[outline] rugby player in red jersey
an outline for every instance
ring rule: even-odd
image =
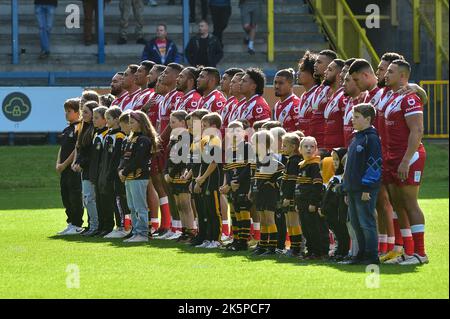
[[[328,85],[333,93],[329,99],[324,111],[325,126],[324,143],[322,147],[330,151],[334,148],[344,147],[343,121],[345,106],[347,102],[347,97],[344,93],[344,89],[341,85],[340,74],[345,65],[345,61],[340,59],[336,59],[329,64],[325,72],[325,77],[324,84]]]
[[[395,60],[389,66],[385,75],[386,85],[394,92],[385,109],[385,127],[387,139],[387,164],[390,175],[388,186],[395,210],[405,210],[411,230],[405,229],[403,235],[405,251],[402,256],[387,261],[385,263],[405,265],[414,265],[428,263],[428,258],[425,252],[424,238],[425,228],[425,219],[422,211],[418,203],[418,196],[420,184],[422,179],[426,155],[425,149],[422,143],[423,131],[423,104],[417,94],[413,93],[402,94],[398,92],[407,86],[411,71],[410,64],[403,60]],[[405,239],[413,239],[405,242]]]
[[[201,69],[201,71],[197,80],[197,88],[202,97],[200,101],[199,108],[207,109],[210,112],[216,112],[221,114],[222,108],[225,106],[226,100],[225,96],[218,89],[219,84],[220,80],[220,73],[216,68],[212,67],[206,67]]]
[[[315,91],[312,101],[312,114],[310,124],[310,132],[311,136],[315,137],[318,144],[318,148],[323,148],[324,144],[325,125],[324,110],[332,94],[330,86],[324,81]],[[337,54],[333,51],[329,50],[322,50],[319,54],[315,62],[314,69],[314,76],[323,80],[325,76],[325,71],[330,63],[337,58]]]
[[[302,58],[299,62],[298,67],[298,76],[297,80],[299,85],[301,85],[305,88],[305,92],[301,95],[300,99],[299,116],[299,125],[300,129],[306,137],[311,135],[310,123],[312,114],[312,100],[314,97],[315,90],[319,87],[320,83],[320,79],[314,76],[314,67],[317,56],[307,50]]]
[[[256,121],[271,120],[271,110],[263,96],[265,85],[265,75],[260,69],[252,68],[245,69],[245,74],[242,78],[240,84],[240,90],[246,99],[246,103],[242,107],[240,118],[248,121],[251,128]]]
[[[237,98],[232,94],[230,93],[231,85],[231,81],[235,74],[244,72],[243,69],[237,68],[230,68],[225,71],[220,82],[220,87],[222,92],[227,99],[225,105],[222,110],[221,114],[222,118],[222,136],[224,136],[224,129],[228,127],[229,121],[229,117],[232,111],[234,110],[235,106],[238,102]]]
[[[117,107],[121,107],[121,103],[128,93],[124,88],[123,90],[123,78],[124,72],[117,72],[113,77],[110,84],[111,88],[111,94],[115,96],[115,98],[111,104],[110,107],[117,106]]]
[[[189,113],[193,112],[198,108],[201,97],[200,93],[197,92],[197,79],[199,75],[199,69],[192,67],[186,67],[179,74],[177,78],[176,87],[177,90],[183,92],[184,95],[182,97],[179,101],[175,108],[177,110],[184,110]]]
[[[138,95],[135,99],[133,105],[133,110],[141,110],[144,105],[146,104],[153,94],[154,89],[148,87],[148,75],[150,71],[155,64],[155,63],[151,61],[146,60],[141,62],[139,67],[135,75],[135,82],[141,89]]]
[[[135,79],[134,74],[138,71],[139,66],[135,64],[130,64],[125,71],[123,77],[123,82],[122,87],[129,93],[123,100],[120,106],[123,111],[133,108],[133,104],[135,99],[142,89],[135,83]]]
[[[142,111],[147,114],[153,126],[156,128],[158,127],[159,107],[164,98],[165,94],[167,94],[167,88],[162,86],[161,82],[159,80],[159,90],[156,89],[157,83],[161,73],[165,70],[166,66],[162,65],[156,64],[151,69],[147,77],[148,81],[148,87],[153,89],[153,93],[151,93],[149,98],[146,104],[142,107]]]
[[[300,130],[300,123],[299,119],[300,109],[300,98],[294,94],[293,89],[295,78],[295,71],[292,69],[284,69],[277,72],[274,79],[274,88],[275,96],[279,98],[274,107],[273,114],[273,119],[281,123],[286,132],[292,132]]]

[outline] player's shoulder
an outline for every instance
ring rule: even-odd
[[[422,106],[422,102],[419,96],[415,93],[411,93],[409,94],[404,96],[402,100],[402,108],[406,109],[407,110],[411,108],[421,107]]]

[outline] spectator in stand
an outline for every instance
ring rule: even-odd
[[[195,23],[196,21],[196,0],[190,0],[189,3],[189,9],[190,15],[189,22],[191,23]],[[201,19],[206,21],[207,20],[208,10],[208,0],[200,0],[201,2],[201,14],[202,18]]]
[[[162,23],[157,26],[156,31],[156,37],[150,40],[146,45],[143,51],[142,56],[142,60],[149,60],[154,62],[157,64],[167,65],[173,62],[179,63],[180,59],[177,47],[173,41],[167,38],[167,25]]]
[[[143,34],[143,25],[144,23],[142,14],[144,10],[144,5],[143,0],[120,0],[119,4],[120,14],[119,41],[116,43],[120,45],[127,43],[127,35],[128,23],[131,9],[133,9],[134,20],[136,24],[135,31],[137,38],[136,43],[146,45]]]
[[[223,43],[222,36],[223,32],[226,28],[232,11],[231,4],[231,0],[209,0],[209,6],[211,14],[213,24],[214,28],[213,33],[219,40],[223,48]]]
[[[92,31],[94,18],[95,20],[95,26],[96,34],[98,34],[98,24],[97,20],[98,8],[98,0],[83,0],[83,4],[84,20],[83,24],[84,32],[84,44],[87,46],[91,45],[94,41]],[[105,0],[104,3],[110,3],[112,0]]]
[[[244,43],[248,45],[248,53],[252,55],[255,54],[254,43],[255,38],[256,34],[256,29],[258,20],[261,15],[261,0],[240,0],[239,5],[241,12],[241,19],[243,28],[246,33],[245,40],[244,38]]]
[[[213,35],[209,33],[209,27],[208,22],[202,20],[199,24],[199,32],[196,36],[192,37],[187,46],[185,52],[187,59],[191,65],[196,66],[201,65],[206,67],[207,66],[216,67],[217,63],[222,59],[223,55],[223,50],[221,45],[218,39]]]
[[[47,58],[50,53],[50,32],[53,25],[53,18],[55,10],[57,6],[57,0],[34,0],[35,8],[35,14],[37,18],[39,26],[39,31],[41,51],[39,57],[41,59]]]

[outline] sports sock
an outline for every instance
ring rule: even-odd
[[[426,255],[425,252],[424,236],[425,230],[425,225],[423,224],[419,224],[415,225],[412,225],[411,228],[414,244],[414,249],[415,253],[423,257],[424,256]]]

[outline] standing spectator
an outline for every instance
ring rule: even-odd
[[[222,36],[223,32],[226,28],[232,11],[231,4],[231,0],[209,0],[210,10],[214,28],[213,34],[218,38],[223,48],[223,43]]]
[[[382,159],[381,152],[381,144],[380,139],[376,130],[372,125],[375,119],[376,113],[375,108],[370,104],[359,104],[353,108],[353,124],[354,128],[357,132],[349,147],[344,178],[344,188],[348,195],[349,217],[352,226],[356,234],[359,250],[358,256],[353,263],[360,264],[379,264],[377,229],[375,207],[378,192],[380,188]]]
[[[196,17],[196,0],[190,0],[189,3],[189,9],[190,15],[189,22],[191,23],[195,23]],[[207,4],[208,4],[208,0],[200,0],[201,2],[201,12],[202,20],[207,20],[208,9]]]
[[[239,5],[241,12],[241,19],[244,31],[246,32],[246,35],[244,41],[248,46],[248,53],[252,55],[255,54],[254,43],[255,38],[256,34],[256,29],[259,16],[261,16],[261,0],[240,0]]]
[[[132,7],[133,11],[134,19],[136,23],[135,32],[137,39],[136,43],[145,45],[146,43],[143,36],[143,22],[144,24],[142,13],[143,15],[144,7],[143,0],[120,0],[119,4],[120,12],[121,16],[120,16],[119,39],[117,43],[120,45],[127,43],[127,35],[128,23],[130,12]]]
[[[93,43],[93,33],[92,35],[93,20],[95,19],[96,23],[95,26],[96,34],[98,34],[98,22],[97,18],[98,12],[98,0],[83,0],[84,22],[84,42],[87,47]],[[112,0],[105,0],[104,3],[110,3]]]
[[[53,18],[55,10],[57,6],[57,0],[34,0],[35,8],[35,13],[38,21],[39,27],[39,31],[41,50],[39,57],[41,59],[47,58],[50,53],[50,32],[53,25]]]
[[[143,51],[142,56],[142,60],[149,60],[154,62],[157,64],[167,65],[173,62],[179,63],[180,61],[176,44],[171,40],[167,38],[167,25],[162,23],[157,26],[156,31],[156,37],[150,40],[146,45]]]
[[[191,38],[185,50],[185,54],[189,63],[194,66],[198,66],[199,65],[216,67],[217,63],[222,59],[223,55],[223,50],[221,45],[218,39],[213,35],[209,33],[209,27],[208,22],[202,20],[199,24],[199,34]]]

